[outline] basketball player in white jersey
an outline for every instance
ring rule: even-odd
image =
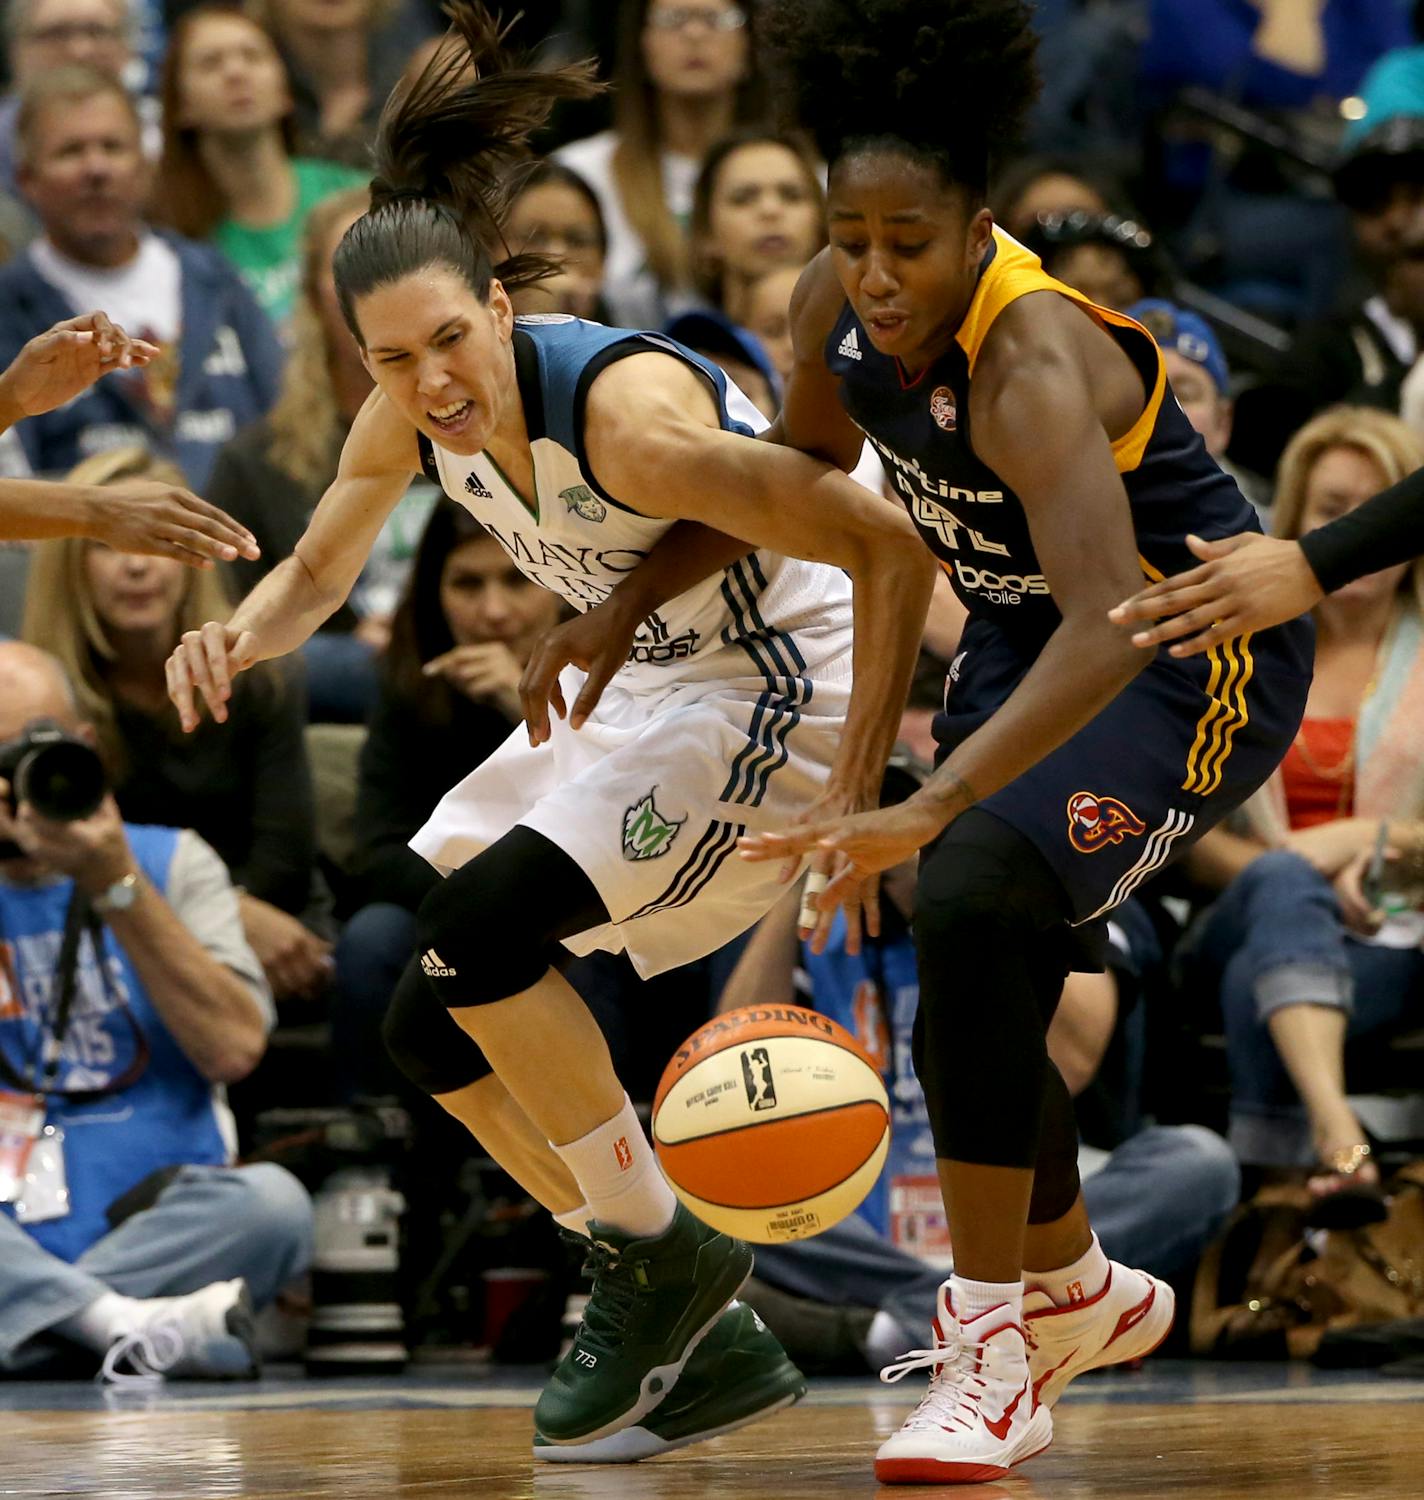
[[[418,914],[419,954],[396,990],[385,1032],[395,1059],[533,1190],[567,1229],[590,1236],[595,1288],[578,1336],[537,1403],[535,1455],[545,1459],[629,1459],[725,1430],[796,1399],[801,1377],[735,1295],[751,1268],[751,1249],[702,1225],[678,1205],[657,1167],[592,1016],[553,966],[559,948],[624,950],[645,977],[710,953],[758,920],[783,890],[775,873],[733,857],[738,837],[817,809],[873,807],[914,660],[933,575],[905,515],[809,455],[754,440],[756,412],[713,365],[665,339],[560,318],[515,319],[508,292],[548,268],[530,257],[505,258],[499,222],[527,138],[557,99],[591,92],[587,70],[531,71],[504,55],[489,15],[466,0],[449,8],[462,38],[387,106],[378,135],[371,211],[349,230],[334,259],[338,296],[377,387],[352,427],[338,473],[297,547],[232,615],[188,634],[168,663],[170,693],[188,729],[204,704],[221,721],[233,672],[296,649],[346,597],[382,524],[414,475],[425,472],[484,523],[526,575],[585,609],[616,592],[647,623],[593,715],[578,732],[556,718],[547,737],[519,733],[444,799],[413,845],[448,876]],[[705,523],[766,550],[693,526],[659,544],[678,520]],[[722,547],[726,565],[707,578],[709,547]]]

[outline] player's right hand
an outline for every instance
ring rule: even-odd
[[[1170,654],[1178,659],[1201,653],[1223,641],[1288,621],[1310,609],[1324,594],[1298,543],[1247,533],[1209,542],[1190,534],[1186,544],[1203,565],[1156,583],[1109,611],[1109,618],[1119,625],[1158,619],[1158,625],[1132,634],[1133,645],[1152,649],[1171,640]]]
[[[569,718],[572,729],[579,730],[597,704],[607,684],[628,659],[640,621],[618,605],[616,592],[608,601],[550,630],[537,646],[526,665],[518,687],[530,745],[538,746],[550,738],[549,704],[561,718]],[[558,677],[568,664],[581,668],[587,675],[570,712],[566,705]]]
[[[88,494],[91,510],[90,535],[118,551],[170,557],[201,569],[211,568],[214,560],[256,559],[260,554],[253,534],[222,511],[178,485],[152,481],[135,481],[97,488]]]
[[[257,640],[251,632],[210,620],[199,629],[185,632],[164,666],[169,698],[177,708],[183,732],[188,733],[197,727],[201,716],[200,701],[206,704],[216,723],[226,722],[232,677],[258,660]]]

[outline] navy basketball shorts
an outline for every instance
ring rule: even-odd
[[[1260,788],[1280,763],[1298,731],[1310,685],[1314,634],[1310,620],[1301,620],[1223,644],[1205,656],[1176,661],[1163,651],[1096,717],[1037,765],[977,805],[1023,833],[1049,861],[1069,895],[1075,924],[1102,918]],[[987,620],[976,620],[967,628],[947,686],[946,709],[934,722],[940,761],[1003,704],[1034,659]]]

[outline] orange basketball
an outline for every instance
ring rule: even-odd
[[[888,1100],[882,1078],[869,1056],[846,1030],[822,1014],[792,1006],[751,1006],[719,1016],[695,1032],[669,1062],[658,1087],[653,1110],[653,1139],[660,1162],[677,1195],[700,1219],[723,1231],[754,1242],[776,1243],[809,1237],[840,1221],[857,1207],[874,1184],[883,1166],[890,1139]]]

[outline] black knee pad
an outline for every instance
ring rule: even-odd
[[[382,1024],[382,1038],[393,1061],[416,1087],[433,1096],[453,1093],[490,1074],[492,1070],[480,1048],[443,1007],[413,957],[398,982]]]
[[[573,860],[540,834],[518,826],[426,894],[417,914],[417,943],[421,971],[447,1009],[456,1009],[498,1002],[527,990],[542,978],[558,954],[562,938],[609,921],[605,907],[585,873]]]

